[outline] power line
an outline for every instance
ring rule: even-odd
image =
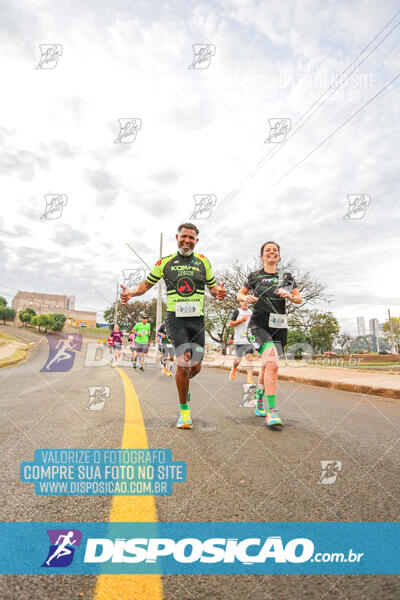
[[[306,160],[310,156],[330,139],[336,133],[341,129],[364,109],[368,105],[384,91],[395,81],[400,77],[400,72],[385,86],[376,94],[372,97],[363,105],[332,132],[321,142],[312,150],[274,183],[271,187],[267,189],[264,193],[267,193],[273,189],[277,185],[288,175],[292,172]]]
[[[212,216],[218,214],[223,208],[234,196],[238,194],[246,182],[257,174],[261,167],[266,164],[280,151],[281,151],[288,141],[292,139],[303,126],[326,102],[346,81],[360,66],[391,34],[400,24],[400,20],[378,43],[356,66],[323,101],[307,118],[302,124],[301,122],[310,111],[327,93],[356,62],[360,56],[361,56],[400,13],[400,8],[393,16],[365,47],[352,62],[320,96],[313,103],[306,111],[296,122],[291,133],[286,142],[270,152],[259,161],[253,171],[248,174],[221,203]]]
[[[63,255],[57,254],[57,258],[62,258],[67,260],[74,264],[74,269],[78,269],[78,268],[87,270],[88,269],[93,273],[97,273],[102,275],[106,274],[111,276],[109,271],[100,271],[93,269],[90,267],[78,266],[82,259],[82,257],[71,257]],[[55,257],[54,253],[50,253],[36,248],[26,246],[22,246],[17,248],[20,250],[27,250],[38,253],[43,255],[48,256],[54,259]],[[1,234],[4,230],[0,230]]]

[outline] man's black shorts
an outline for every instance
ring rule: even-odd
[[[251,319],[248,328],[248,337],[251,341],[254,349],[259,351],[265,342],[273,342],[277,350],[279,356],[282,356],[285,347],[287,343],[287,329],[281,328],[273,329],[261,327]]]
[[[191,351],[191,360],[194,362],[200,362],[203,360],[204,352],[205,338],[204,317],[176,317],[175,313],[171,312],[167,312],[165,323],[168,336],[174,346],[176,357],[180,356],[189,350]]]
[[[240,358],[248,354],[252,354],[254,353],[254,349],[252,345],[253,344],[238,344],[234,346],[235,356],[239,358]]]
[[[161,351],[164,359],[165,358],[170,357],[174,357],[174,348],[172,344],[171,345],[169,348],[166,344],[162,345],[161,346]]]

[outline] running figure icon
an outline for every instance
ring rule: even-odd
[[[81,349],[82,339],[80,334],[62,334],[60,335],[49,335],[48,337],[50,353],[46,363],[40,371],[49,372],[49,371],[62,372],[67,371],[71,369],[73,365],[75,357],[75,353]]]
[[[69,336],[67,340],[60,340],[56,347],[58,351],[51,361],[46,365],[46,369],[49,370],[52,364],[71,358],[70,354],[67,351],[69,350],[74,352],[75,350],[71,342],[73,340],[73,336],[71,341]]]
[[[48,559],[45,564],[49,566],[51,561],[56,558],[60,558],[64,556],[72,554],[72,550],[66,546],[76,544],[78,540],[72,538],[74,534],[73,531],[69,531],[68,534],[59,536],[55,543],[56,543],[57,547],[55,551]],[[64,540],[61,543],[60,540]]]

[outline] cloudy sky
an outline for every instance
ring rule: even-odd
[[[392,0],[294,1],[223,0],[211,2],[84,1],[59,3],[34,0],[19,3],[3,3],[1,24],[0,171],[1,190],[0,237],[0,293],[10,301],[17,290],[76,295],[76,308],[98,310],[99,321],[106,302],[95,290],[111,300],[123,270],[143,266],[125,244],[130,243],[150,266],[157,258],[160,232],[164,233],[164,255],[174,250],[176,226],[193,215],[195,194],[214,194],[216,201],[209,218],[196,220],[201,235],[197,250],[208,256],[215,270],[237,260],[250,263],[265,240],[279,241],[283,259],[293,259],[327,285],[334,301],[318,308],[333,311],[344,328],[355,334],[356,315],[385,320],[388,306],[400,316],[398,165],[399,102],[400,78],[379,93],[400,72],[398,3]],[[65,195],[67,203],[58,219],[44,218],[46,194]],[[286,142],[269,143],[270,119],[291,119]],[[136,139],[120,137],[120,119],[140,119]],[[345,219],[351,195],[365,194],[369,206]],[[211,44],[211,60],[193,64],[193,44]],[[55,45],[60,54],[54,62],[39,63],[45,43]]]

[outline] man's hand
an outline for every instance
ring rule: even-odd
[[[130,290],[121,284],[120,287],[121,287],[123,291],[120,292],[121,303],[124,305],[132,298],[132,294]]]
[[[257,297],[248,294],[248,295],[245,296],[246,300],[246,302],[250,303],[254,303],[258,301],[259,299]]]
[[[219,300],[223,300],[226,296],[226,289],[224,288],[225,284],[225,282],[222,282],[221,286],[216,288],[216,298]]]

